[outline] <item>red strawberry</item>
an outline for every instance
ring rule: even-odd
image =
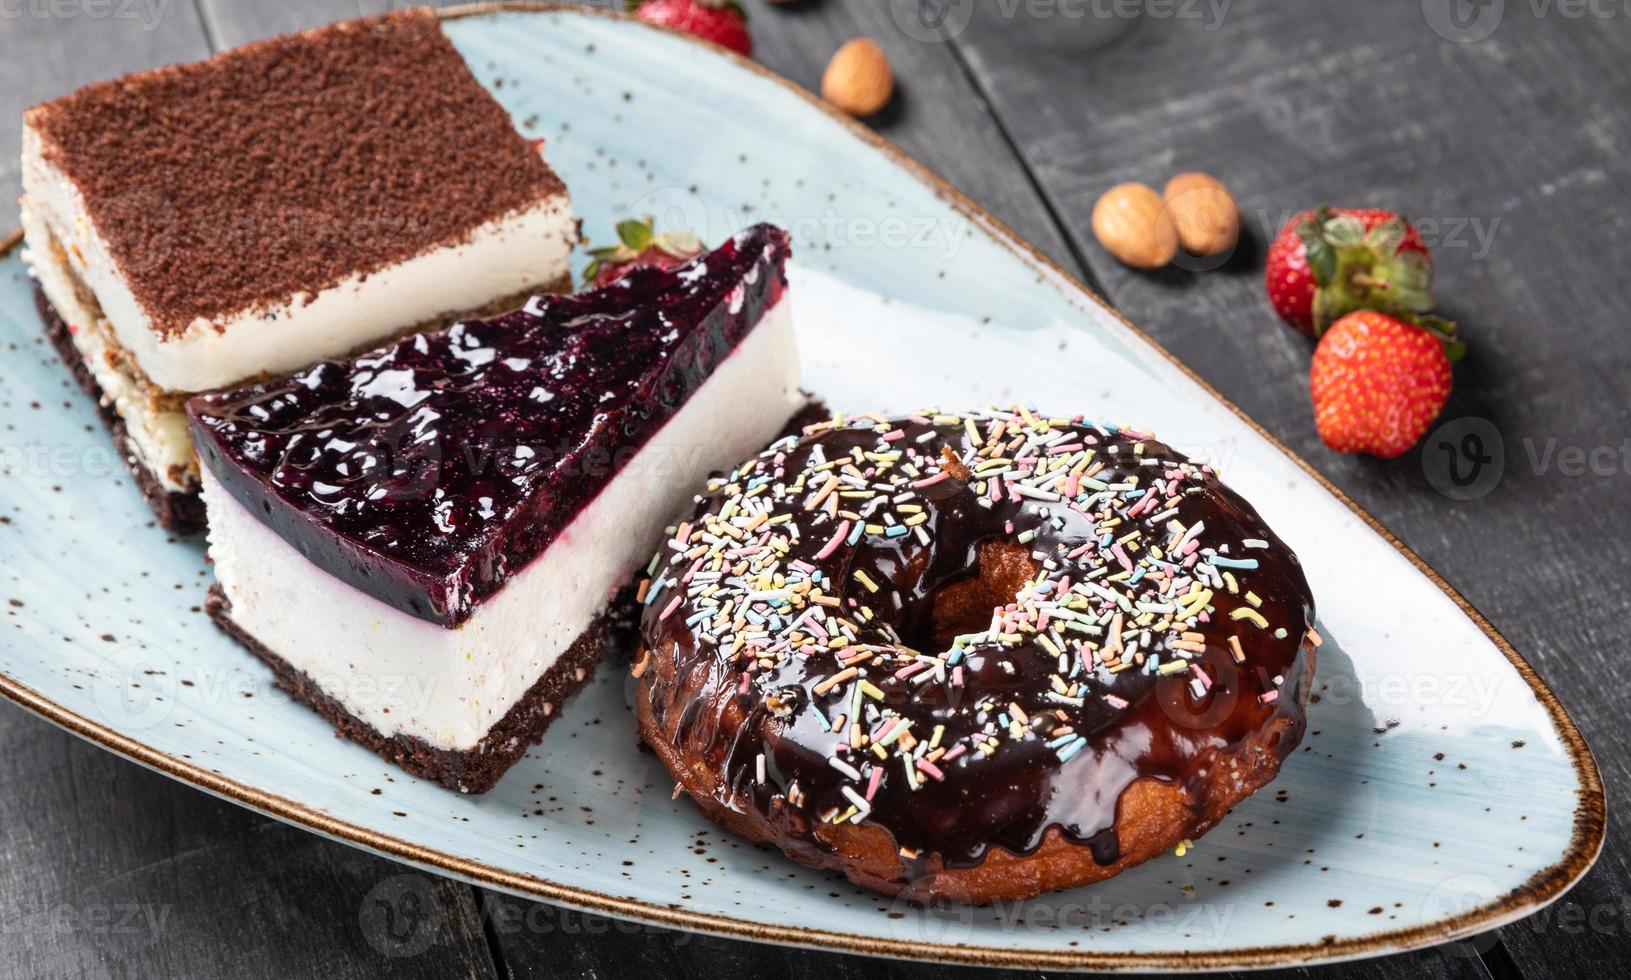
[[[604,286],[621,278],[634,268],[647,267],[666,269],[679,265],[701,253],[703,249],[702,242],[690,232],[673,230],[660,233],[654,232],[654,219],[648,215],[643,221],[629,220],[617,224],[618,245],[591,250],[592,261],[585,273],[585,280],[594,287]]]
[[[1381,209],[1322,208],[1293,216],[1269,247],[1265,277],[1268,294],[1275,311],[1291,326],[1316,338],[1339,317],[1359,309],[1424,313],[1432,307],[1432,260],[1417,229],[1397,213]]]
[[[1366,309],[1343,316],[1324,333],[1313,355],[1310,382],[1317,429],[1326,445],[1337,452],[1364,452],[1390,459],[1407,452],[1426,432],[1446,402],[1451,389],[1451,364],[1464,353],[1464,345],[1454,339],[1454,324],[1435,317],[1396,316]]]
[[[640,19],[659,26],[698,37],[751,57],[753,46],[747,27],[745,10],[734,0],[628,0],[628,9]]]

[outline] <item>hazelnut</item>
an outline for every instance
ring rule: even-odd
[[[1129,182],[1112,187],[1099,198],[1092,211],[1091,226],[1101,245],[1116,259],[1131,267],[1148,270],[1162,268],[1175,257],[1178,245],[1178,232],[1171,212],[1162,197],[1146,184]]]

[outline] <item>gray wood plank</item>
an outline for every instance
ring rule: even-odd
[[[823,980],[856,980],[879,977],[919,980],[954,977],[964,980],[999,980],[1003,978],[1068,976],[1061,974],[959,968],[813,952],[716,938],[618,922],[489,893],[484,895],[483,912],[491,933],[502,943],[508,975],[516,980],[550,980],[570,976],[639,977],[643,980],[701,977],[819,978]],[[1431,980],[1489,980],[1476,954],[1459,956],[1427,951],[1312,971],[1316,976],[1376,980],[1405,976]],[[1309,976],[1310,971],[1283,970],[1249,974],[1209,974],[1202,977],[1254,977],[1275,980]]]
[[[941,46],[920,44],[901,32],[886,3],[806,2],[780,6],[758,3],[750,5],[756,60],[812,91],[819,91],[821,76],[832,54],[846,41],[859,36],[873,37],[887,52],[897,79],[895,101],[868,124],[903,150],[960,189],[1051,257],[1078,273],[1082,271],[1004,136],[990,106],[972,86],[954,52]]]
[[[138,3],[98,5],[25,3],[9,4],[0,20],[0,207],[0,235],[18,224],[16,201],[21,191],[18,165],[21,113],[28,107],[66,93],[82,85],[161,64],[207,56],[210,50],[195,7],[190,0],[142,0]]]
[[[1621,189],[1631,174],[1626,53],[1631,46],[1631,17],[1536,16],[1532,5],[1508,4],[1497,34],[1475,43],[1453,43],[1433,31],[1418,4],[1304,3],[1292,18],[1281,4],[1236,0],[1221,20],[1032,17],[1025,4],[984,4],[955,42],[1117,305],[1347,491],[1456,584],[1526,654],[1560,695],[1595,748],[1612,799],[1631,791],[1631,722],[1610,695],[1629,600],[1614,588],[1631,558],[1624,524],[1631,481],[1626,445],[1631,385],[1630,299],[1619,284],[1631,253]],[[1448,463],[1436,450],[1390,463],[1331,454],[1318,441],[1307,400],[1308,342],[1278,326],[1261,293],[1261,249],[1285,213],[1322,203],[1396,206],[1436,224],[1439,294],[1474,346],[1443,419],[1486,419],[1504,444],[1504,475],[1485,497],[1447,500],[1427,481]],[[1213,272],[1134,273],[1115,264],[1091,240],[1088,217],[1097,194],[1122,179],[1158,184],[1180,169],[1208,169],[1235,189],[1252,238],[1228,266]],[[1610,843],[1596,869],[1559,907],[1502,932],[1515,966],[1530,975],[1614,976],[1627,942],[1628,829],[1612,822]],[[1598,460],[1561,466],[1562,446]]]
[[[213,40],[218,48],[224,49],[267,37],[308,29],[335,21],[416,6],[446,7],[457,6],[460,0],[415,0],[411,3],[400,0],[281,0],[271,3],[248,0],[197,0]]]
[[[0,838],[0,977],[87,977],[125,978],[231,976],[279,980],[300,975],[341,978],[493,976],[470,889],[445,879],[424,875],[227,804],[115,757],[7,704],[0,714]]]

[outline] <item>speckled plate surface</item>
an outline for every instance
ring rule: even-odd
[[[994,908],[915,910],[729,839],[668,793],[672,783],[651,756],[637,751],[622,670],[608,664],[538,747],[485,798],[465,798],[405,776],[348,742],[271,686],[269,673],[214,630],[200,610],[209,578],[200,543],[175,541],[153,527],[89,405],[43,341],[16,249],[0,259],[0,467],[0,690],[37,713],[171,776],[313,830],[424,867],[517,893],[619,916],[749,938],[884,955],[1036,968],[1195,969],[1290,964],[1382,954],[1479,932],[1533,911],[1559,895],[1591,865],[1602,840],[1604,801],[1596,767],[1572,722],[1519,656],[1425,566],[1133,328],[978,210],[887,146],[824,111],[785,82],[684,39],[589,12],[513,12],[463,15],[446,25],[458,48],[528,133],[545,137],[590,232],[600,237],[623,215],[650,213],[714,239],[758,219],[789,226],[799,247],[793,293],[808,385],[841,409],[897,409],[1025,398],[1048,410],[1140,424],[1188,452],[1208,455],[1304,558],[1326,636],[1307,741],[1278,778],[1184,856],[1158,859],[1104,885]]]

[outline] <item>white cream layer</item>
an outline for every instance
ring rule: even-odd
[[[230,497],[205,469],[202,493],[208,510],[210,555],[236,624],[313,680],[352,714],[386,735],[410,734],[440,749],[470,751],[604,610],[608,601],[650,558],[667,524],[675,519],[710,472],[728,468],[764,447],[803,403],[788,302],[781,302],[547,549],[453,630],[405,614],[327,575]]]
[[[119,367],[119,357],[108,349],[103,328],[98,328],[96,312],[84,305],[66,269],[49,245],[50,237],[28,200],[23,200],[22,223],[28,248],[24,251],[24,260],[49,301],[70,329],[71,340],[103,392],[103,397],[125,423],[131,451],[140,465],[151,472],[168,491],[191,493],[197,488],[189,474],[193,469],[193,453],[183,411],[153,409],[133,376]]]
[[[201,392],[226,387],[262,373],[286,373],[320,360],[358,350],[407,328],[488,305],[494,301],[550,284],[566,276],[577,235],[569,198],[564,192],[476,228],[462,244],[437,248],[383,270],[351,277],[312,296],[297,296],[269,308],[246,310],[211,320],[198,319],[177,335],[156,334],[150,317],[137,300],[92,221],[81,193],[45,156],[42,136],[25,124],[21,179],[30,210],[57,237],[76,273],[92,290],[118,341],[155,385],[167,391]]]

